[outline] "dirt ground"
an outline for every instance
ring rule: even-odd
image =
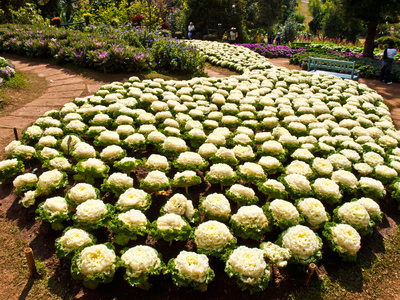
[[[137,297],[151,299],[185,299],[189,298],[200,299],[206,298],[213,299],[251,299],[255,297],[246,292],[242,294],[234,279],[230,279],[223,273],[223,264],[218,260],[211,260],[211,266],[216,272],[215,280],[210,284],[207,292],[200,294],[187,288],[178,288],[173,285],[169,276],[160,276],[152,280],[153,288],[148,292],[132,288],[123,279],[123,270],[118,271],[113,282],[107,285],[100,285],[98,289],[93,291],[82,287],[82,283],[71,278],[69,261],[59,261],[55,254],[54,241],[60,234],[52,230],[48,223],[35,220],[34,208],[24,209],[20,206],[10,184],[1,184],[0,189],[0,226],[5,230],[0,236],[0,299],[48,299],[56,297],[63,299],[129,299]],[[102,85],[112,81],[124,81],[133,74],[127,74],[115,77],[95,75],[88,73],[76,73],[62,67],[49,65],[42,62],[31,62],[23,57],[10,57],[19,70],[36,78],[36,95],[21,105],[17,105],[0,118],[0,145],[1,149],[14,138],[11,129],[17,128],[19,132],[42,113],[48,110],[59,107],[79,96],[85,96],[95,92]],[[264,293],[255,295],[268,299],[287,299],[290,292],[304,290],[305,271],[292,266],[284,269],[274,269],[272,282]],[[389,235],[398,222],[399,218],[398,210],[393,204],[383,203],[383,208],[387,213],[379,230],[368,241],[375,246],[363,248],[364,254],[372,260],[375,252],[382,251],[383,238]],[[33,250],[36,258],[44,262],[49,274],[44,285],[50,294],[35,287],[35,283],[26,276],[26,265],[22,254],[23,248],[29,245]],[[400,84],[384,85],[377,80],[359,80],[378,91],[392,106],[395,113],[400,106]],[[138,242],[154,245],[158,249],[162,249],[165,261],[176,256],[180,248],[191,249],[193,245],[175,241],[170,247],[165,241],[158,241],[155,245],[153,241],[139,238]],[[320,274],[334,272],[336,268],[346,267],[346,263],[338,262],[336,255],[326,254],[319,265]],[[210,77],[226,77],[235,73],[219,68],[207,68]],[[157,214],[166,197],[161,195],[153,199],[150,215]],[[191,198],[196,199],[208,188],[204,183],[197,188],[191,190]],[[289,65],[287,59],[271,59],[272,64],[292,69],[297,67]],[[110,239],[108,232],[101,228],[94,235],[104,238],[98,242],[104,242]],[[258,246],[258,242],[242,241],[239,243],[254,247]],[[400,123],[400,112],[398,118],[392,115],[398,128]],[[144,174],[136,174],[138,180]],[[16,270],[16,261],[21,262]],[[274,241],[275,236],[266,237]],[[20,249],[20,253],[13,251]]]

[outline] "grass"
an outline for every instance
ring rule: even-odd
[[[388,238],[383,239],[382,244],[373,237],[367,237],[368,245],[363,245],[363,247],[368,246],[369,249],[362,249],[356,263],[352,264],[337,263],[336,269],[327,275],[323,275],[319,280],[315,279],[310,285],[307,291],[293,294],[292,299],[310,300],[315,299],[346,299],[350,300],[369,299],[399,299],[400,293],[399,280],[400,272],[400,229],[398,225]]]
[[[22,74],[18,72],[14,76],[9,79],[11,80],[4,81],[4,83],[0,88],[0,99],[4,102],[10,101],[10,90],[19,90],[26,89],[29,85],[29,81],[27,77]]]

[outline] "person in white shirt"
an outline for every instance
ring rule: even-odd
[[[190,22],[189,26],[188,27],[188,38],[191,39],[192,39],[193,34],[194,34],[195,29],[195,25],[194,27],[193,22]]]
[[[395,55],[397,54],[397,50],[394,47],[394,43],[391,39],[388,43],[388,48],[385,49],[383,54],[383,58],[379,80],[387,84],[392,84],[391,79],[391,71],[393,64]]]

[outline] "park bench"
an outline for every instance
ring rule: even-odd
[[[355,70],[355,62],[335,60],[322,58],[308,57],[308,71],[328,75],[334,75],[340,77],[344,79],[349,79],[353,80],[358,81],[360,72],[359,70]]]
[[[293,42],[292,45],[297,48],[298,47],[305,47],[311,44],[311,42]]]
[[[62,24],[60,25],[65,27],[68,28],[70,26],[79,25],[86,24],[86,23],[85,21],[81,21],[81,22],[68,23]]]

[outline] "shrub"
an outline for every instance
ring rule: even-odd
[[[395,45],[394,47],[398,49],[400,48],[400,39],[393,36],[383,36],[385,37],[381,37],[376,41],[378,42],[378,46],[379,48],[383,48],[387,47],[388,44],[391,39],[393,41]]]

